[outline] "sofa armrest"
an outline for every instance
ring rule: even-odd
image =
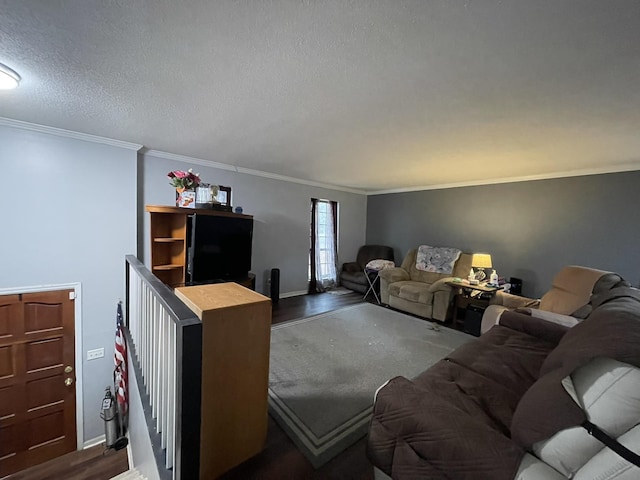
[[[502,291],[497,291],[491,299],[490,304],[495,305],[501,305],[513,309],[521,307],[529,307],[534,308],[540,305],[540,300],[516,295],[512,294]]]
[[[519,313],[523,313],[532,317],[540,319],[561,325],[569,328],[574,326],[580,321],[577,318],[567,315],[541,310],[534,308],[519,308],[514,311]]]
[[[357,262],[347,262],[342,265],[342,271],[349,272],[349,273],[362,272],[363,270],[358,264]]]
[[[559,324],[538,318],[519,312],[509,310],[503,312],[499,319],[499,325],[504,326],[522,332],[553,344],[556,345],[570,328]]]
[[[505,306],[496,304],[490,304],[485,310],[482,317],[481,322],[481,334],[483,334],[499,323],[499,319],[503,312],[509,311],[509,308]]]
[[[400,267],[396,267],[394,268],[386,269],[379,271],[379,277],[388,283],[392,283],[400,281],[405,281],[410,279],[410,275],[407,271]]]
[[[445,278],[441,278],[429,286],[429,292],[446,291],[452,292],[453,288],[445,283],[454,281],[454,277],[443,277]]]

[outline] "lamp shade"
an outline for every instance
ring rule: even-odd
[[[474,253],[472,257],[472,267],[479,268],[491,268],[492,266],[491,254]]]

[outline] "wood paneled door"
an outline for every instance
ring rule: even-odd
[[[7,475],[58,456],[76,450],[76,418],[74,331],[74,309],[73,290],[61,290],[0,296],[0,477]]]

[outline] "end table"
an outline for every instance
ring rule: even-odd
[[[490,300],[497,291],[502,289],[502,287],[489,286],[485,285],[473,285],[461,282],[450,281],[445,283],[456,290],[453,297],[451,313],[451,318],[452,326],[457,329],[464,329],[464,316],[461,317],[460,310],[466,312],[467,307],[478,307],[484,309],[490,304]]]

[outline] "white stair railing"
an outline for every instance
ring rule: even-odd
[[[129,328],[133,345],[140,346],[137,358],[142,370],[145,390],[148,395],[152,411],[152,418],[156,420],[156,433],[160,434],[162,448],[166,449],[165,460],[165,468],[172,469],[175,464],[175,422],[172,414],[176,409],[175,371],[176,359],[175,354],[176,326],[170,315],[159,301],[157,296],[131,266],[129,266],[129,293],[130,297]]]
[[[191,348],[187,352],[183,346],[197,344],[201,329],[200,321],[173,293],[170,289],[148,271],[135,257],[128,255],[126,259],[127,293],[126,316],[131,351],[142,377],[138,376],[138,385],[144,385],[153,422],[148,428],[152,442],[156,441],[164,452],[163,478],[183,479],[188,477],[185,468],[193,468],[192,453],[186,452],[188,439],[181,433],[186,430],[192,436],[195,427],[199,433],[199,422],[200,392],[199,379],[185,373],[183,369],[199,372],[201,361],[201,353]],[[193,414],[183,415],[184,409],[197,409],[198,415],[195,419]],[[185,398],[184,392],[188,392],[194,398]],[[184,425],[187,418],[191,425]],[[185,385],[189,381],[194,385]]]

